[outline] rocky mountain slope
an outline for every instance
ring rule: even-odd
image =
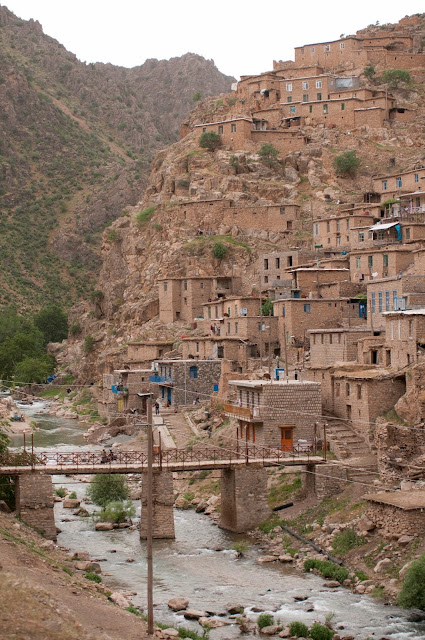
[[[148,60],[141,66],[127,69],[108,64],[84,64],[56,41],[44,34],[38,22],[21,20],[0,5],[0,196],[1,217],[0,276],[3,286],[0,295],[0,305],[15,301],[24,309],[37,307],[47,299],[69,304],[90,291],[99,266],[99,245],[102,231],[128,207],[137,203],[146,185],[152,159],[157,151],[178,138],[180,124],[192,107],[194,94],[213,95],[228,91],[233,79],[220,73],[212,61],[190,53],[168,61]]]

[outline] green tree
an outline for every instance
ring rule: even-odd
[[[18,332],[11,338],[7,338],[0,346],[0,377],[10,380],[15,373],[18,363],[28,357],[40,357],[45,356],[43,334],[35,327],[29,328],[27,332]]]
[[[273,300],[269,298],[267,298],[261,306],[260,309],[260,313],[264,316],[273,316],[273,308],[274,310],[273,304]]]
[[[333,162],[333,166],[335,170],[338,175],[343,176],[353,177],[357,174],[361,161],[357,156],[355,151],[346,151],[335,158]]]
[[[95,338],[90,334],[88,334],[85,338],[84,342],[84,346],[83,348],[85,353],[88,354],[92,352],[94,347],[95,342]]]
[[[125,476],[118,474],[100,474],[102,475],[97,475],[91,480],[90,485],[87,490],[87,494],[94,504],[104,507],[111,502],[127,500],[129,496],[129,492]]]
[[[136,512],[136,510],[131,500],[125,502],[121,500],[114,500],[113,502],[109,502],[106,506],[104,506],[98,515],[99,520],[103,522],[121,523],[134,516]]]
[[[412,84],[410,73],[408,71],[401,69],[387,69],[382,72],[381,78],[381,82],[388,85],[389,88],[394,89],[398,88],[402,86],[408,86]]]
[[[270,167],[274,165],[276,162],[277,157],[279,153],[277,149],[273,145],[269,143],[264,143],[261,147],[258,153],[263,163]]]
[[[68,320],[66,315],[60,306],[56,305],[50,305],[39,312],[34,318],[34,325],[40,330],[44,337],[44,341],[46,345],[50,342],[60,342],[68,337]]]
[[[15,377],[18,382],[30,382],[41,383],[45,381],[49,375],[53,372],[56,365],[56,359],[51,355],[47,354],[38,358],[34,357],[27,357],[18,363],[15,370]]]
[[[196,102],[200,101],[202,98],[202,93],[200,91],[196,91],[193,96],[193,101]]]
[[[368,66],[364,68],[364,74],[368,80],[372,80],[375,76],[375,67],[373,66]]]
[[[215,132],[209,131],[211,132],[203,132],[199,139],[199,146],[213,152],[221,146],[221,136]]]
[[[412,562],[406,573],[402,588],[398,597],[398,604],[404,608],[416,608],[425,611],[425,554],[422,554],[418,559]]]
[[[219,260],[223,259],[227,253],[227,248],[222,242],[218,241],[215,241],[213,245],[212,251],[215,258]]]

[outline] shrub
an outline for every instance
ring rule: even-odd
[[[129,518],[133,517],[136,512],[135,508],[131,501],[124,502],[119,500],[110,502],[101,510],[101,511],[98,515],[100,521],[105,522],[119,523],[124,522]]]
[[[218,241],[214,242],[212,251],[215,258],[220,260],[224,258],[227,253],[227,247],[222,243]]]
[[[63,487],[57,488],[55,492],[56,496],[63,498],[67,495],[67,492],[65,488]]]
[[[337,174],[341,176],[346,176],[353,177],[357,174],[361,161],[357,156],[355,151],[348,151],[341,154],[335,158],[333,162],[333,166]]]
[[[97,573],[93,572],[87,572],[84,577],[88,580],[92,581],[96,583],[100,583],[102,582],[102,578]]]
[[[297,621],[292,621],[289,628],[290,634],[291,636],[298,637],[304,637],[304,638],[308,637],[308,627],[304,623]]]
[[[356,531],[352,528],[337,532],[335,535],[332,543],[332,547],[336,554],[340,555],[344,555],[350,551],[350,550],[363,545],[366,544],[366,539],[362,536],[358,536]]]
[[[258,616],[257,620],[257,624],[260,630],[261,629],[273,625],[274,621],[273,615],[269,613],[262,613]]]
[[[342,583],[349,575],[349,571],[345,568],[340,566],[335,563],[328,561],[324,561],[316,559],[309,559],[304,562],[304,567],[305,571],[309,571],[312,569],[316,569],[324,578],[329,579],[334,579]]]
[[[150,206],[139,212],[136,219],[138,224],[142,226],[148,223],[152,217],[155,211],[155,207],[154,206]]]
[[[260,309],[260,313],[264,316],[273,316],[273,303],[272,299],[268,298],[267,298],[261,306]]]
[[[126,500],[129,496],[129,491],[127,485],[125,476],[117,474],[104,474],[95,476],[91,481],[87,491],[88,496],[94,504],[104,507],[110,502]]]
[[[213,152],[221,146],[221,136],[214,132],[203,132],[199,139],[199,146]]]
[[[81,327],[79,323],[76,323],[72,324],[69,331],[71,336],[75,336],[81,333]]]
[[[422,554],[419,558],[412,563],[408,569],[400,592],[398,598],[398,604],[404,608],[416,608],[425,611],[425,554]]]
[[[236,542],[232,545],[232,549],[239,555],[237,556],[243,556],[244,553],[249,549],[249,545],[247,543],[243,542]]]
[[[69,498],[72,499],[77,499],[77,495],[75,491],[74,491],[70,493]]]
[[[373,66],[368,66],[364,68],[364,74],[368,80],[372,80],[375,75],[375,67]]]
[[[389,88],[395,89],[400,87],[400,85],[411,85],[412,82],[410,74],[408,71],[401,69],[387,69],[382,72],[381,80],[383,83],[388,84]]]
[[[202,98],[202,93],[200,91],[196,91],[193,96],[193,101],[196,102],[200,101]]]
[[[313,640],[332,640],[335,632],[328,627],[317,622],[312,625],[310,631],[310,635]]]
[[[95,342],[95,338],[90,334],[88,335],[87,335],[84,341],[84,351],[87,355],[88,354],[93,350]]]
[[[279,153],[277,149],[273,145],[269,143],[264,143],[261,147],[258,153],[264,163],[265,164],[270,167],[276,163],[276,159]]]
[[[141,611],[136,607],[132,605],[128,605],[130,606],[126,607],[126,610],[135,615],[141,617],[142,615]]]

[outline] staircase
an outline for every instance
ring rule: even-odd
[[[373,485],[373,481],[377,478],[377,461],[376,454],[367,443],[363,437],[354,431],[350,423],[340,419],[329,416],[327,431],[327,439],[331,444],[331,448],[339,459],[343,460],[347,475],[347,480],[364,483],[366,485]]]

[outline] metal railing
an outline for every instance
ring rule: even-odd
[[[230,414],[238,418],[251,420],[256,418],[260,419],[263,414],[261,407],[245,407],[237,404],[229,403],[224,403],[224,410],[226,414]]]
[[[173,384],[173,378],[170,376],[151,375],[149,378],[150,382],[154,383]]]

